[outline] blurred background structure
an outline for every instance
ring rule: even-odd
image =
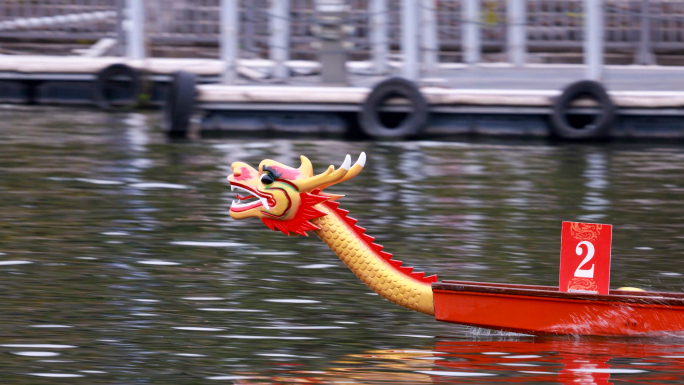
[[[584,10],[582,0],[352,0],[344,0],[341,19],[349,60],[400,59],[402,43],[402,30],[413,25],[402,23],[402,7],[413,7],[412,15],[420,18],[420,54],[426,59],[447,63],[468,61],[534,63],[580,63],[582,59]],[[109,52],[123,55],[126,42],[126,17],[137,17],[137,12],[126,13],[127,2],[134,10],[141,5],[146,57],[168,57],[219,58],[221,0],[152,0],[148,1],[102,0],[63,1],[59,0],[4,0],[0,6],[0,35],[3,53],[31,53],[67,55],[105,38],[116,39],[119,48]],[[609,0],[591,2],[603,5],[603,23],[605,30],[606,64],[643,64],[684,65],[684,2],[677,0]],[[318,52],[316,45],[320,11],[315,0],[295,0],[272,2],[266,0],[236,1],[240,58],[269,58],[277,42],[271,38],[271,28],[281,20],[289,32],[286,47],[291,60],[316,60]],[[507,57],[507,52],[525,48],[526,59]],[[471,52],[467,59],[469,50],[481,46],[481,56]],[[520,30],[524,31],[523,36],[515,36]]]
[[[602,82],[587,89],[587,82],[567,96],[567,107],[572,107],[580,95],[588,94],[601,108],[608,122],[563,123],[581,129],[597,125],[602,136],[613,126],[613,107],[646,109],[661,108],[656,115],[681,116],[682,95],[661,92],[679,92],[683,86],[677,68],[684,65],[684,0],[290,0],[275,1],[216,0],[81,0],[77,1],[39,0],[30,1],[4,0],[0,9],[0,72],[5,80],[16,81],[0,93],[4,101],[96,103],[105,107],[127,98],[131,105],[141,100],[174,109],[227,110],[253,110],[259,101],[261,110],[313,111],[342,112],[361,112],[378,83],[394,75],[412,82],[386,86],[405,97],[409,89],[417,99],[408,103],[414,111],[421,108],[435,112],[434,105],[446,106],[453,115],[455,105],[547,108],[534,113],[548,115],[562,89],[581,80]],[[250,89],[250,96],[236,97],[245,89],[198,87],[195,98],[185,95],[199,83],[234,85],[280,84],[281,88]],[[372,136],[408,136],[430,125],[427,116],[405,133],[401,129],[379,135],[368,127],[370,118],[358,122],[364,132]],[[168,113],[171,131],[186,132],[190,111]],[[477,91],[468,95],[436,95],[418,87],[460,88]],[[284,86],[344,86],[319,95],[320,90],[297,89],[298,96]],[[74,86],[76,80],[95,82],[95,91],[74,88],[57,92],[65,83]],[[208,126],[229,128],[239,124],[221,119],[204,119]],[[503,91],[483,103],[481,89]],[[388,118],[382,127],[401,126],[403,117]],[[127,76],[130,93],[111,84]],[[536,98],[537,102],[510,102],[522,93]],[[391,92],[380,92],[375,113]],[[176,81],[178,70],[192,75]],[[394,106],[394,113],[407,114],[401,107]],[[644,111],[630,111],[626,114],[643,115]],[[607,94],[608,90],[633,94]],[[569,136],[556,129],[556,136]],[[560,109],[556,115],[569,115]],[[306,93],[310,98],[296,99]]]

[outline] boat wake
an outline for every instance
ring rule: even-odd
[[[467,329],[466,334],[476,337],[486,336],[509,337],[532,337],[532,335],[520,333],[503,331],[474,327],[468,326]]]

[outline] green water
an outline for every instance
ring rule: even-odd
[[[675,144],[554,145],[544,142],[463,143],[459,142],[358,143],[320,140],[212,139],[171,142],[158,130],[158,114],[125,113],[109,114],[88,110],[0,106],[0,265],[2,382],[10,384],[47,383],[83,384],[308,383],[472,383],[495,382],[550,383],[675,383],[684,378],[684,339],[676,336],[646,339],[537,338],[496,333],[437,322],[427,316],[407,311],[373,295],[317,237],[289,237],[269,230],[258,220],[232,221],[227,213],[233,196],[225,179],[234,160],[256,165],[266,157],[297,167],[300,153],[309,156],[317,170],[342,162],[345,154],[368,153],[367,167],[358,177],[330,190],[345,195],[341,205],[400,261],[441,278],[549,285],[557,284],[561,221],[572,220],[614,224],[611,287],[630,285],[647,289],[682,291],[684,268],[684,150]],[[589,374],[587,366],[613,372],[609,374]]]

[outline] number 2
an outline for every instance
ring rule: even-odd
[[[593,278],[594,274],[594,264],[591,265],[591,269],[585,270],[580,269],[586,264],[593,258],[595,251],[594,245],[590,242],[586,241],[582,241],[577,245],[576,250],[576,255],[581,256],[582,252],[582,248],[579,246],[585,245],[587,248],[587,254],[586,256],[575,271],[574,276],[576,277],[589,278]]]

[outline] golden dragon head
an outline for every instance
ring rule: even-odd
[[[237,190],[237,195],[230,208],[230,216],[234,219],[243,219],[253,217],[259,218],[272,230],[280,230],[286,234],[293,233],[307,236],[306,231],[319,229],[310,220],[326,214],[313,207],[317,204],[325,201],[339,199],[339,195],[321,193],[326,188],[350,179],[357,175],[364,167],[366,158],[365,153],[361,153],[356,163],[351,166],[351,158],[348,154],[341,166],[337,169],[332,165],[323,173],[314,175],[312,165],[308,157],[302,156],[300,168],[294,168],[269,159],[263,160],[256,170],[244,162],[236,162],[231,165],[233,174],[228,177],[232,190]]]

